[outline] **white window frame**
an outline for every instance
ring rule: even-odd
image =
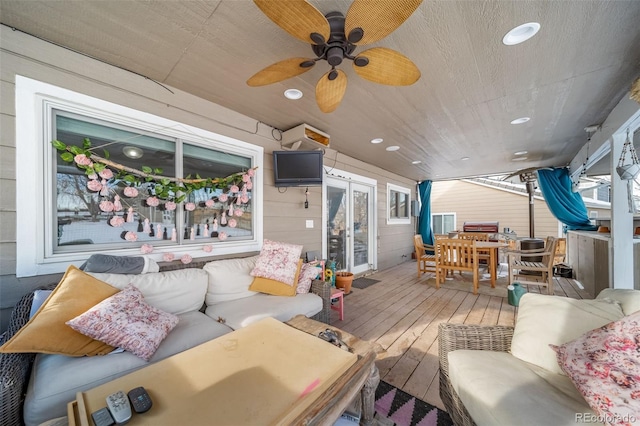
[[[159,247],[147,256],[160,262],[164,253],[172,253],[178,258],[187,253],[194,258],[257,251],[261,248],[263,237],[263,169],[264,151],[262,147],[106,101],[21,76],[16,76],[16,177],[17,243],[16,276],[21,277],[63,272],[71,264],[79,265],[95,252],[121,255],[140,256],[140,247],[127,248],[125,242],[122,248],[107,251],[102,249],[80,253],[53,253],[54,236],[51,210],[54,204],[54,195],[50,189],[55,187],[55,167],[51,159],[55,151],[50,142],[53,129],[52,110],[57,109],[139,129],[159,133],[215,149],[250,157],[256,168],[252,193],[253,238],[236,241],[230,240],[223,243],[215,239],[197,244],[174,245]],[[203,252],[202,247],[207,244],[214,245],[211,253]]]
[[[388,225],[407,224],[411,224],[411,189],[393,184],[387,182],[387,192],[386,215],[386,222]],[[391,208],[391,197],[392,191],[393,191],[407,195],[407,217],[391,217],[390,206]]]
[[[432,230],[435,235],[435,231],[433,226],[434,220],[434,216],[438,215],[439,216],[446,216],[448,215],[453,216],[454,228],[455,231],[455,225],[457,222],[457,216],[455,212],[432,212],[431,214],[431,218]]]

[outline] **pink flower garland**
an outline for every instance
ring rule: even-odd
[[[157,207],[160,203],[159,199],[157,197],[153,196],[146,199],[146,204],[151,207]]]
[[[193,257],[188,254],[184,254],[180,259],[183,264],[187,264],[191,263]]]
[[[138,196],[139,193],[137,189],[133,187],[127,187],[123,189],[123,194],[128,197],[134,197]]]
[[[147,244],[143,244],[140,249],[141,253],[144,254],[148,254],[152,253],[154,249],[153,245]]]
[[[173,253],[167,253],[163,254],[163,260],[166,262],[170,262],[174,260],[175,256]]]

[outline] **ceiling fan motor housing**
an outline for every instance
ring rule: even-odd
[[[326,43],[322,45],[312,45],[312,49],[318,58],[325,59],[333,67],[340,65],[345,57],[349,57],[356,47],[356,46],[348,42],[345,33],[345,16],[340,12],[328,12],[325,16],[330,26],[330,36]]]

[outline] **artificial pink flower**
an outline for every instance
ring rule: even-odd
[[[92,173],[86,177],[89,177],[87,178],[92,180],[96,180],[98,179],[98,175],[96,173]]]
[[[165,202],[164,206],[167,211],[172,211],[176,209],[176,203],[171,201],[166,201],[168,202]]]
[[[155,207],[159,205],[160,203],[159,199],[157,197],[153,196],[146,199],[146,204],[151,207]]]
[[[77,154],[74,158],[74,160],[77,165],[86,166],[90,166],[93,164],[90,158],[88,157],[84,154]]]
[[[170,262],[174,260],[175,256],[173,253],[167,253],[163,254],[163,260],[166,262]]]
[[[220,232],[218,235],[218,239],[222,241],[226,240],[228,237],[228,235],[224,232]]]
[[[124,195],[128,197],[134,197],[138,196],[139,193],[137,189],[133,187],[125,187],[123,191]]]
[[[229,219],[228,224],[229,227],[234,228],[237,226],[237,221],[234,219]]]
[[[143,244],[140,249],[141,253],[144,254],[148,254],[153,252],[154,248],[152,245],[148,244]]]
[[[180,259],[183,264],[187,264],[191,263],[193,257],[188,254],[184,254]]]
[[[130,231],[125,233],[124,239],[127,241],[133,242],[137,241],[138,237],[136,233],[134,232]]]
[[[98,173],[101,178],[107,179],[109,179],[113,178],[113,173],[110,169],[106,168],[105,169]]]
[[[119,227],[123,225],[124,224],[124,220],[122,217],[118,216],[114,216],[109,220],[109,224],[114,227]]]
[[[243,210],[239,209],[236,209],[234,212],[234,216],[239,217],[241,217],[243,214]]]
[[[242,187],[241,191],[242,195],[246,195],[247,193],[247,184],[245,183]]]
[[[100,210],[104,212],[110,212],[114,210],[114,205],[111,201],[103,200],[105,201],[101,201],[99,205]]]
[[[204,245],[202,249],[203,249],[203,251],[208,253],[212,252],[213,248],[212,245]]]
[[[225,193],[223,193],[218,196],[218,200],[221,202],[226,202],[228,199],[228,195]]]
[[[121,211],[123,208],[120,199],[121,198],[117,195],[115,195],[113,203],[114,207],[114,211]]]
[[[186,211],[192,211],[196,209],[196,204],[192,202],[189,202],[184,205]]]
[[[232,185],[229,189],[230,193],[235,193],[239,192],[239,187],[236,185]]]
[[[255,173],[254,169],[249,169],[246,173],[248,176],[253,177]]]
[[[253,185],[251,181],[250,181],[246,183],[246,188],[247,190],[251,190],[252,189],[252,185]]]
[[[96,192],[101,190],[102,188],[102,184],[96,180],[89,180],[87,184],[88,189]]]
[[[241,203],[245,204],[249,202],[249,196],[247,195],[243,195],[240,197]]]
[[[251,177],[247,174],[243,174],[242,177],[243,182],[245,182],[245,183],[251,180]]]
[[[205,206],[208,208],[212,208],[214,205],[214,201],[211,199],[205,201]]]

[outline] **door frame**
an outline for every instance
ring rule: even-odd
[[[325,170],[323,182],[322,201],[322,250],[323,256],[328,252],[327,230],[327,188],[328,180],[338,180],[348,184],[347,196],[351,197],[350,183],[360,185],[372,188],[371,195],[370,206],[372,223],[370,225],[371,232],[370,255],[371,270],[377,270],[378,252],[378,223],[377,200],[377,180],[352,173],[336,169],[332,169],[329,171]],[[349,256],[349,264],[346,270],[350,270],[353,262],[352,253],[353,250],[351,246]],[[349,238],[353,240],[353,232]]]

